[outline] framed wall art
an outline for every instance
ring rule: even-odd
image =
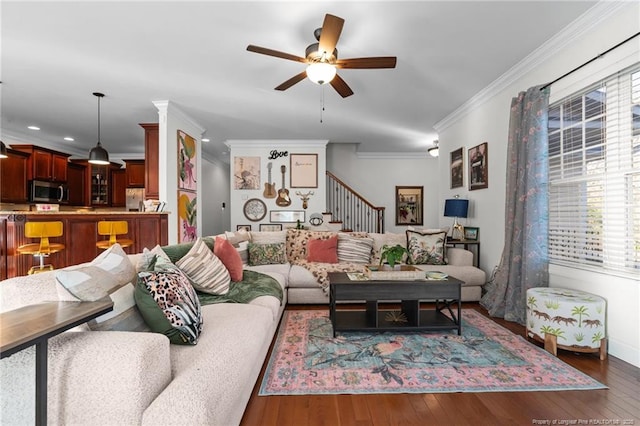
[[[251,231],[252,227],[251,225],[237,225],[237,231],[241,231],[242,230],[247,231]]]
[[[465,225],[464,230],[464,239],[467,240],[476,241],[478,240],[479,228],[477,227],[466,227]]]
[[[290,154],[290,188],[318,188],[318,154]]]
[[[196,156],[196,140],[192,137],[181,130],[177,130],[178,144],[178,189],[196,191],[196,177],[197,173]]]
[[[283,210],[270,210],[270,222],[281,223],[295,223],[299,220],[301,223],[305,222],[305,211]]]
[[[469,190],[474,190],[488,188],[488,143],[485,142],[468,150],[469,174]]]
[[[259,226],[259,230],[262,231],[272,232],[275,231],[282,231],[284,225],[280,224],[260,224]]]
[[[256,222],[262,220],[266,215],[267,211],[267,207],[265,203],[261,200],[257,198],[253,198],[246,201],[243,207],[243,212],[245,216],[248,220]]]
[[[234,157],[233,171],[234,181],[234,189],[239,190],[255,190],[260,189],[260,157]]]
[[[423,225],[423,186],[396,186],[396,209],[395,219],[396,225]]]
[[[195,192],[187,191],[178,191],[178,243],[194,241],[197,239],[197,198]]]
[[[458,188],[463,186],[463,173],[464,169],[463,158],[463,148],[461,147],[450,153],[450,189]]]

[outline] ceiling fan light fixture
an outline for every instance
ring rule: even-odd
[[[434,146],[433,146],[427,150],[429,154],[433,157],[438,157],[439,155],[438,139],[437,141],[434,141]]]
[[[101,93],[95,92],[92,94],[98,98],[98,140],[96,146],[90,150],[88,162],[92,164],[103,165],[107,165],[110,163],[108,153],[102,146],[100,140],[100,99],[105,96]]]
[[[307,76],[311,81],[319,85],[323,85],[331,82],[335,76],[337,72],[335,66],[325,62],[317,62],[309,65],[306,70]]]

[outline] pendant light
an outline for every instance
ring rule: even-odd
[[[100,139],[100,99],[106,95],[98,92],[95,92],[92,94],[98,98],[98,140],[96,146],[90,150],[88,162],[94,164],[105,165],[109,165],[109,159],[108,152],[102,147]]]

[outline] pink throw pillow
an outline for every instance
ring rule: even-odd
[[[337,247],[338,243],[338,237],[336,235],[328,239],[310,239],[307,244],[307,260],[311,262],[332,263],[338,263]]]
[[[243,266],[241,258],[238,252],[231,244],[228,240],[218,236],[215,238],[214,249],[214,253],[222,262],[227,269],[230,275],[231,281],[241,281],[243,278]]]

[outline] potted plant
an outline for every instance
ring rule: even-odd
[[[380,263],[379,267],[383,265],[382,264],[385,260],[393,270],[396,264],[400,264],[403,258],[408,252],[404,246],[398,244],[394,246],[384,245],[381,250]]]

